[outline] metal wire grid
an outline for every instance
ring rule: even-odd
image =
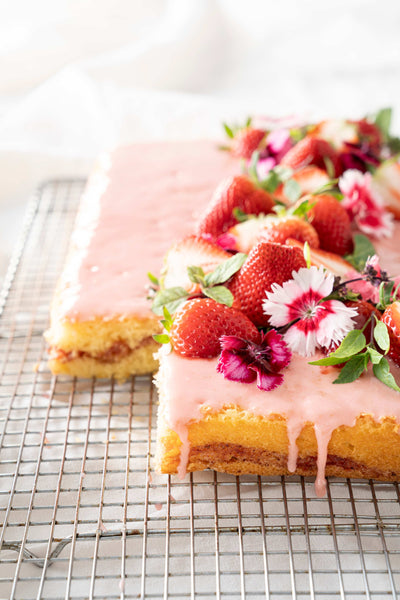
[[[125,384],[52,377],[47,370],[42,332],[47,325],[49,303],[63,261],[84,181],[76,180],[51,181],[41,188],[29,208],[22,238],[12,261],[0,301],[0,492],[0,598],[162,598],[250,598],[255,599],[292,598],[396,598],[400,587],[400,492],[398,484],[336,480],[329,481],[327,498],[316,499],[312,482],[302,478],[235,477],[208,472],[189,475],[184,481],[151,473],[156,401],[149,377],[134,378]]]

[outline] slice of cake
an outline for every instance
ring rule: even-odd
[[[83,196],[67,260],[52,303],[50,328],[45,335],[50,347],[50,367],[53,372],[86,377],[115,377],[122,380],[131,374],[149,373],[156,369],[157,364],[153,356],[157,346],[152,336],[160,327],[156,316],[150,310],[151,303],[147,299],[149,281],[146,273],[158,274],[164,254],[173,241],[192,231],[196,216],[207,204],[215,187],[221,178],[238,170],[238,162],[225,152],[220,151],[213,142],[199,141],[195,142],[142,144],[121,148],[103,158],[90,178]]]
[[[325,123],[270,134],[266,132],[248,164],[248,183],[237,190],[237,179],[224,182],[196,224],[196,232],[231,254],[210,271],[200,261],[177,270],[173,253],[169,256],[166,280],[170,269],[175,275],[172,288],[161,287],[154,302],[158,312],[164,309],[164,334],[157,339],[167,345],[159,351],[160,369],[156,379],[160,397],[156,465],[162,473],[179,473],[208,468],[233,473],[316,475],[317,494],[325,493],[325,475],[400,480],[400,301],[400,224],[392,222],[396,204],[392,179],[388,185],[386,164],[394,164],[387,132],[382,132],[376,123],[363,120]],[[268,194],[276,206],[258,210],[253,187]],[[382,185],[392,202],[383,202]]]

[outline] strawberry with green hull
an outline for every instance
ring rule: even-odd
[[[231,152],[236,158],[251,159],[253,152],[259,150],[266,135],[266,132],[262,130],[250,127],[245,127],[237,132],[233,139],[231,147]]]
[[[262,304],[266,292],[270,290],[274,284],[281,284],[291,278],[294,271],[306,266],[306,262],[302,252],[298,249],[268,242],[260,242],[253,248],[244,264],[232,280],[230,288],[235,300],[234,304],[258,327],[264,327],[269,325],[269,317],[263,312]]]
[[[271,195],[262,189],[256,186],[248,177],[242,176],[234,176],[223,181],[216,190],[210,203],[198,223],[196,229],[198,234],[210,234],[212,237],[217,238],[238,222],[234,214],[234,209],[239,209],[248,214],[258,214],[262,213],[267,214],[271,212],[275,204]]]
[[[341,173],[342,169],[338,153],[326,140],[316,137],[310,135],[304,138],[295,145],[283,158],[280,164],[291,168],[295,170],[301,169],[310,165],[314,165],[321,169],[327,169],[328,165],[332,168],[334,177],[338,177]]]
[[[221,352],[220,339],[222,335],[234,335],[254,343],[260,343],[260,333],[253,323],[240,311],[226,306],[208,298],[198,298],[187,301],[176,314],[169,335],[174,351],[183,356],[190,358],[211,358],[217,356]]]
[[[318,234],[320,242],[320,248],[325,251],[337,254],[343,256],[352,252],[353,246],[353,240],[351,226],[351,222],[346,210],[336,198],[328,194],[321,194],[314,197],[315,203],[309,211],[308,216],[309,221]]]

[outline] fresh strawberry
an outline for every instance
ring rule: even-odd
[[[235,305],[243,311],[255,325],[262,327],[268,325],[268,317],[263,313],[262,305],[266,292],[271,290],[273,283],[281,284],[292,278],[292,273],[307,265],[301,251],[295,248],[267,242],[260,242],[254,247],[240,270],[233,278],[230,289],[235,299]]]
[[[256,343],[260,341],[260,335],[254,324],[240,311],[207,298],[198,298],[187,301],[176,314],[170,333],[170,340],[176,353],[186,357],[211,358],[218,355],[221,350],[219,339],[223,335],[234,335]]]
[[[231,255],[215,244],[201,236],[189,235],[178,242],[170,249],[166,256],[165,261],[163,285],[167,288],[178,286],[184,288],[190,293],[196,293],[200,290],[200,286],[191,282],[188,276],[187,269],[190,266],[201,266],[205,273],[213,271],[217,265],[231,257]]]
[[[322,194],[315,197],[316,202],[310,210],[308,214],[309,220],[317,232],[320,240],[320,249],[342,255],[352,252],[353,244],[350,219],[345,209],[335,197],[327,194]]]
[[[217,237],[234,225],[237,221],[233,214],[233,209],[238,208],[249,214],[270,213],[274,205],[274,201],[270,194],[255,186],[250,179],[241,175],[228,178],[221,183],[216,190],[210,203],[197,225],[197,234],[210,234],[214,237]]]
[[[396,301],[388,306],[384,312],[382,317],[382,321],[386,324],[388,329],[390,340],[390,346],[389,355],[400,367],[400,302]]]
[[[260,240],[283,244],[290,238],[296,239],[303,243],[308,242],[309,245],[314,248],[318,248],[320,244],[318,234],[312,225],[306,221],[296,216],[289,216],[276,219],[271,219],[265,224],[260,233]]]
[[[335,275],[345,278],[349,271],[353,270],[352,265],[336,254],[319,249],[310,247],[310,256],[311,264],[315,266],[322,266]],[[286,243],[290,246],[299,248],[303,252],[304,245],[296,239],[289,238]]]
[[[326,169],[329,161],[332,163],[335,173],[335,177],[341,175],[341,166],[339,156],[335,149],[326,141],[317,137],[311,136],[306,136],[295,145],[282,159],[281,164],[296,170],[301,169],[309,165],[314,165],[322,169]]]
[[[383,201],[387,210],[391,212],[394,215],[395,219],[400,219],[400,164],[392,161],[384,161],[381,165],[374,173],[372,183],[373,189],[379,194]]]
[[[265,138],[266,132],[262,130],[250,127],[246,127],[238,131],[233,140],[231,148],[231,151],[234,156],[238,158],[251,159],[253,152],[259,149],[262,141]]]

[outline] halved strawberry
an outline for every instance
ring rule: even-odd
[[[400,219],[400,164],[392,161],[384,161],[381,165],[374,173],[372,183],[373,189],[377,191],[384,203],[386,208],[394,215],[395,219]]]
[[[250,159],[255,151],[259,149],[261,143],[266,135],[266,131],[250,127],[246,127],[238,131],[233,140],[231,147],[231,151],[234,156],[239,158]]]
[[[269,242],[260,242],[254,247],[240,270],[233,278],[230,289],[235,299],[235,305],[243,311],[255,325],[262,327],[268,325],[268,316],[264,314],[262,305],[266,292],[271,290],[273,283],[280,284],[292,278],[292,273],[307,265],[301,251],[295,248]]]
[[[268,241],[285,245],[288,238],[295,238],[303,243],[307,241],[311,247],[319,247],[319,242],[318,235],[314,228],[306,221],[296,216],[289,216],[280,217],[270,217],[250,219],[231,228],[228,233],[235,237],[235,249],[242,252],[247,253],[260,241]]]
[[[346,210],[335,197],[328,194],[314,195],[315,203],[308,213],[309,220],[317,232],[320,240],[320,245],[321,249],[338,254],[342,256],[351,252],[353,247],[353,241],[351,227],[351,222]]]
[[[315,266],[322,266],[334,274],[344,278],[348,272],[354,270],[351,264],[338,255],[330,252],[325,251],[319,248],[310,248],[310,256],[311,264]],[[297,240],[289,239],[287,241],[288,246],[296,247],[303,251],[304,245]]]
[[[283,158],[281,164],[296,170],[301,169],[309,165],[314,165],[322,169],[326,169],[328,161],[332,163],[336,177],[340,175],[342,170],[338,153],[328,142],[323,139],[309,135],[302,139],[292,148],[291,148]]]
[[[216,190],[211,201],[202,217],[200,218],[196,229],[198,234],[210,234],[214,237],[217,237],[226,231],[236,223],[238,222],[233,213],[234,208],[238,208],[249,214],[254,214],[267,213],[271,212],[274,205],[274,201],[271,195],[254,185],[250,179],[242,175],[228,178],[221,183]]]
[[[390,340],[390,346],[389,355],[400,367],[400,302],[396,301],[388,306],[384,312],[382,317],[382,321],[386,324],[388,329]]]
[[[200,292],[200,286],[190,281],[187,271],[188,266],[200,266],[207,273],[213,271],[217,265],[230,258],[232,255],[225,251],[219,246],[201,236],[189,235],[174,244],[165,257],[163,284],[165,288],[169,288],[177,286],[182,287],[191,294]]]
[[[241,311],[231,308],[207,298],[198,298],[187,301],[176,314],[170,333],[170,339],[175,352],[186,357],[211,358],[221,353],[220,340],[221,335],[234,335],[256,343],[260,341],[260,334],[255,326]]]

